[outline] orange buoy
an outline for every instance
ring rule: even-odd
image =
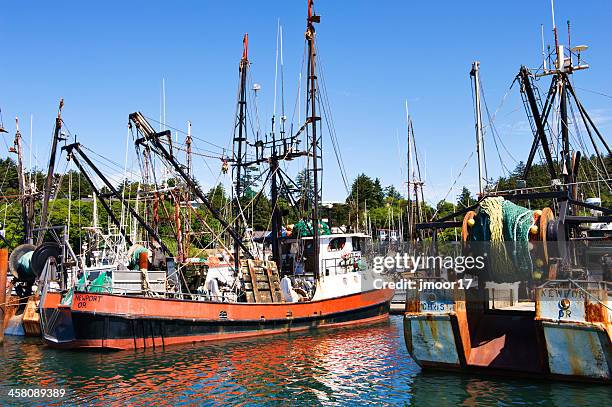
[[[139,253],[139,268],[141,271],[146,270],[148,270],[148,252],[146,251],[141,251],[143,252]]]
[[[462,241],[467,241],[470,233],[468,227],[471,229],[474,225],[476,220],[472,219],[476,216],[476,211],[468,211],[465,215],[463,220],[462,229]]]
[[[548,208],[543,208],[539,221],[539,240],[543,242],[543,246],[544,260],[547,264],[549,259],[548,257],[547,236],[548,224],[554,220],[554,215],[552,209]]]

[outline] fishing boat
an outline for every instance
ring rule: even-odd
[[[21,219],[23,227],[22,243],[13,249],[7,262],[7,267],[10,272],[10,278],[7,290],[9,297],[6,305],[4,323],[7,335],[41,337],[38,309],[40,281],[38,279],[49,257],[58,257],[62,248],[70,250],[69,246],[61,243],[67,236],[67,227],[63,225],[49,225],[49,202],[61,185],[54,185],[55,167],[58,142],[63,138],[61,113],[64,99],[60,99],[54,130],[50,156],[43,191],[38,191],[36,185],[36,177],[32,169],[26,173],[23,157],[24,153],[18,117],[16,120],[16,131],[13,145],[8,152],[16,155],[17,180],[19,193],[18,198],[21,205]],[[39,200],[42,202],[40,214],[40,223],[36,226],[34,203]],[[3,236],[3,244],[11,246]],[[63,258],[69,259],[68,253],[63,253]]]
[[[309,0],[306,36],[308,61],[307,68],[307,119],[297,132],[288,136],[284,129],[285,115],[281,114],[281,130],[277,135],[274,118],[271,135],[264,140],[247,138],[247,105],[248,35],[243,38],[243,52],[239,67],[240,82],[232,158],[223,158],[223,169],[233,166],[235,191],[231,222],[225,219],[191,175],[189,158],[187,165],[180,163],[172,149],[172,136],[169,130],[156,131],[142,113],[136,112],[129,115],[129,127],[134,133],[136,147],[143,150],[148,158],[155,156],[171,169],[178,180],[213,217],[231,242],[202,260],[203,271],[193,291],[181,271],[186,263],[197,261],[189,258],[188,253],[173,253],[164,242],[159,233],[93,163],[84,147],[78,141],[62,148],[85,177],[129,249],[126,261],[110,262],[103,267],[81,265],[71,270],[73,286],[66,290],[57,289],[50,283],[64,265],[50,257],[42,274],[45,281],[40,303],[41,325],[45,342],[50,346],[71,349],[85,348],[117,350],[164,347],[170,345],[374,323],[388,318],[392,290],[373,288],[374,275],[363,260],[363,248],[370,236],[362,233],[332,233],[320,216],[321,118],[318,114],[320,102],[314,26],[321,18],[313,12],[313,2]],[[245,188],[242,175],[246,168],[254,165],[266,165],[272,205],[270,255],[255,252],[253,240],[245,238],[245,226],[239,202]],[[294,200],[287,185],[293,183],[280,167],[279,163],[306,157],[313,192],[307,202]],[[108,197],[119,200],[145,231],[148,237],[144,245],[140,245],[126,232],[124,223],[114,215]],[[296,210],[306,213],[292,229],[290,237],[283,225],[283,215],[278,205],[281,189]],[[179,221],[175,223],[179,247],[183,235]],[[249,204],[256,207],[261,191]],[[255,146],[255,154],[246,155],[249,146]]]
[[[474,81],[479,179],[479,198],[476,204],[446,216],[416,225],[416,229],[432,231],[434,243],[439,230],[461,228],[461,241],[457,246],[462,255],[485,255],[485,269],[464,271],[473,283],[469,289],[458,289],[454,286],[409,291],[407,298],[404,321],[404,332],[407,349],[421,368],[580,381],[612,383],[612,284],[610,268],[612,209],[602,206],[599,198],[584,201],[580,200],[578,175],[582,165],[598,165],[604,176],[594,180],[610,191],[610,179],[604,160],[610,160],[610,148],[577,96],[570,80],[571,73],[589,68],[580,57],[586,46],[565,49],[558,42],[555,28],[555,48],[537,71],[522,66],[516,79],[534,135],[532,147],[517,188],[500,192],[482,185],[486,180],[482,169],[482,126],[480,114],[479,63],[472,64],[471,76]],[[580,152],[570,146],[570,123],[578,121],[567,113],[576,107],[595,153],[588,161],[580,159]],[[526,185],[534,158],[538,151],[542,152],[551,185]],[[456,270],[437,267],[417,277],[421,281],[459,281],[462,277]],[[542,105],[534,79],[552,77],[549,90]],[[558,106],[559,144],[555,143],[554,127],[550,122],[550,113],[554,106]],[[532,202],[548,202],[545,206],[533,208]],[[608,156],[599,152],[602,145]]]

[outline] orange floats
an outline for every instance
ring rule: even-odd
[[[474,217],[476,216],[476,212],[474,211],[468,211],[465,215],[463,220],[462,227],[462,241],[467,241],[469,236],[471,232],[471,228],[474,226],[475,222]]]

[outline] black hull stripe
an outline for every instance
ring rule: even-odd
[[[319,325],[349,322],[370,318],[386,314],[389,310],[389,301],[362,308],[321,316],[279,320],[235,321],[194,321],[190,319],[175,319],[148,317],[131,317],[116,315],[106,315],[72,311],[72,323],[74,331],[74,339],[78,340],[141,339],[145,338],[182,337],[209,335],[242,333],[256,331],[279,330],[285,330],[301,328],[315,328]]]

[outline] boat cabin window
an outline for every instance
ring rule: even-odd
[[[335,238],[330,241],[328,245],[328,251],[338,251],[343,249],[346,243],[346,238],[344,237],[338,237],[340,238]]]
[[[308,256],[313,254],[314,252],[314,245],[312,240],[307,240],[304,246],[304,254]]]
[[[358,237],[352,237],[352,247],[353,251],[361,251],[361,239]]]

